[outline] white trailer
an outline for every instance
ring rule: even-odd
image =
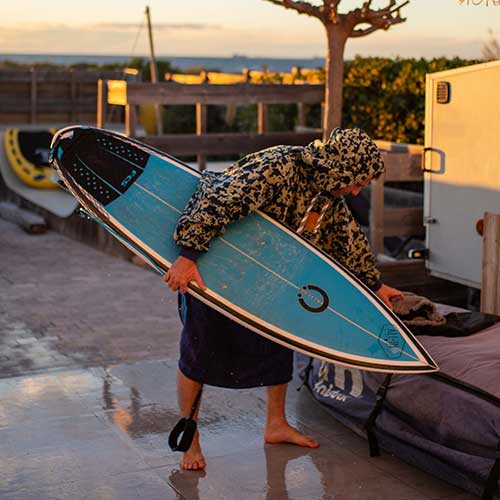
[[[426,86],[426,108],[424,166],[425,173],[424,218],[427,227],[426,245],[429,250],[427,267],[433,275],[476,288],[481,288],[482,266],[482,239],[477,230],[477,225],[486,211],[500,213],[500,60],[427,75]]]

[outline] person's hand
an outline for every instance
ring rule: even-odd
[[[186,293],[188,288],[189,283],[193,281],[203,290],[207,288],[199,272],[195,262],[185,257],[180,256],[172,265],[169,270],[165,275],[163,279],[169,286],[172,291],[180,290],[182,294]]]
[[[378,297],[392,310],[393,309],[392,302],[395,302],[399,300],[402,300],[404,296],[402,292],[396,289],[383,284],[382,284],[381,288],[375,292]]]

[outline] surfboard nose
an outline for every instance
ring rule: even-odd
[[[63,171],[65,170],[64,166],[60,164],[60,160],[64,151],[64,146],[65,142],[71,140],[73,136],[73,127],[69,127],[60,130],[55,133],[51,141],[48,159],[50,165],[57,170],[61,169]]]
[[[77,197],[81,196],[89,203],[105,206],[124,194],[142,173],[150,156],[139,148],[122,140],[118,140],[114,135],[105,131],[89,127],[69,127],[58,132],[53,140],[50,155],[51,161],[63,180]]]

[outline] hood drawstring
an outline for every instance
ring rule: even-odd
[[[314,196],[305,212],[300,224],[296,231],[299,235],[303,232],[306,226],[309,216],[313,209],[318,199],[322,196],[329,198],[321,207],[318,218],[317,219],[312,230],[309,231],[313,234],[316,234],[319,230],[323,219],[328,209],[331,207],[332,203],[331,199],[332,195],[326,191],[321,191]]]

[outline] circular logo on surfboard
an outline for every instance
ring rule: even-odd
[[[314,285],[304,285],[298,295],[298,300],[300,305],[309,312],[318,313],[322,312],[328,308],[329,304],[329,298],[325,291],[319,287]]]

